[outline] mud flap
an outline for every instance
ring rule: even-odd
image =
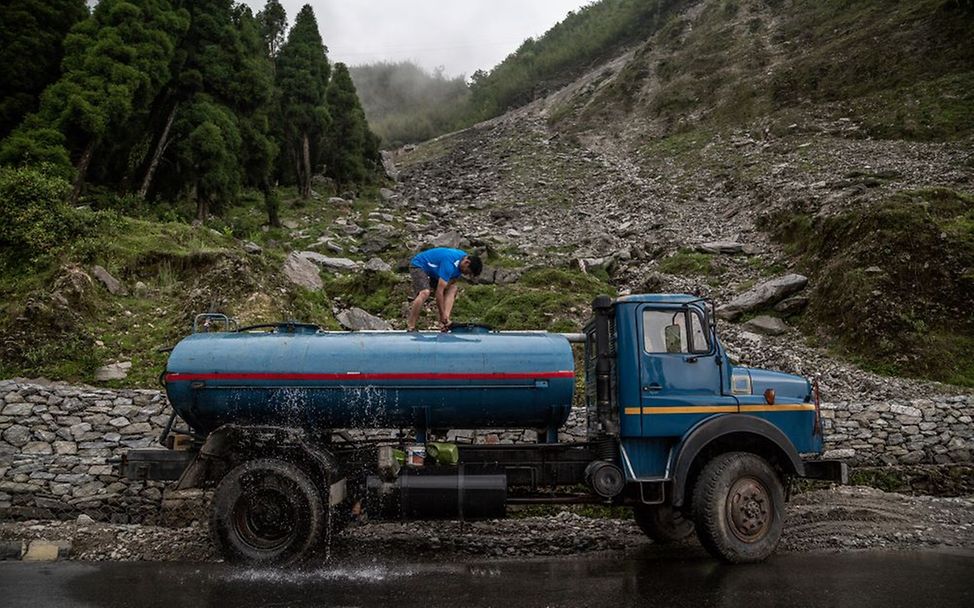
[[[804,462],[805,473],[803,478],[830,481],[844,485],[848,485],[848,465],[844,462],[829,460],[811,460]]]
[[[346,481],[344,478],[329,485],[329,506],[334,506],[344,501],[347,495]]]

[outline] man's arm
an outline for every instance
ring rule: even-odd
[[[444,306],[442,309],[444,319],[441,319],[441,330],[446,330],[450,323],[450,318],[452,313],[452,309],[455,301],[458,290],[458,284],[455,282],[449,284],[445,291],[444,298]]]
[[[446,293],[449,283],[443,279],[439,277],[435,292],[435,296],[441,327],[449,322],[449,310],[447,310]],[[450,305],[452,309],[452,301]]]

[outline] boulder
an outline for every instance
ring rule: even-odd
[[[442,233],[435,237],[430,242],[431,247],[443,247],[456,248],[460,246],[462,240],[462,236],[458,231],[453,230]]]
[[[340,197],[330,197],[327,204],[335,206],[340,206],[347,205],[348,201]]]
[[[604,256],[606,257],[592,258],[581,258],[576,261],[581,271],[586,273],[599,270],[600,269],[610,274],[614,271],[617,265],[617,260],[612,256]]]
[[[501,268],[492,267],[488,267],[483,269],[480,275],[476,278],[475,282],[481,284],[491,284],[502,285],[511,284],[517,282],[522,274],[519,271]]]
[[[109,273],[103,266],[95,265],[92,269],[92,275],[102,283],[111,294],[116,295],[126,295],[127,291],[123,284]]]
[[[315,264],[306,257],[296,252],[292,252],[285,261],[283,269],[285,276],[294,284],[300,287],[312,290],[317,290],[322,289],[323,285],[319,269]]]
[[[737,296],[730,302],[717,308],[717,316],[722,319],[729,320],[735,320],[745,313],[774,305],[789,296],[803,289],[808,283],[807,277],[797,274],[789,274],[758,285],[744,293]]]
[[[744,253],[745,248],[743,244],[735,241],[714,241],[696,245],[696,250],[703,253],[716,254],[724,254],[731,255]]]
[[[100,367],[95,372],[95,380],[101,382],[105,381],[125,379],[132,366],[130,361],[114,363]]]
[[[762,315],[754,318],[745,323],[744,327],[749,330],[758,334],[773,335],[779,335],[788,331],[788,325],[782,319],[766,315]]]
[[[301,251],[297,255],[327,270],[338,272],[351,272],[359,270],[362,267],[360,263],[347,258],[331,257],[315,252],[307,251]]]
[[[390,240],[377,234],[370,234],[363,239],[360,249],[363,253],[371,255],[387,250],[392,246]]]
[[[384,320],[367,312],[362,309],[356,307],[339,312],[336,317],[340,324],[347,329],[355,331],[362,330],[393,330],[392,326]]]
[[[251,241],[247,241],[249,242],[244,243],[243,247],[246,253],[251,254],[259,254],[262,252],[262,248],[258,245]]]
[[[379,194],[383,201],[388,202],[393,200],[398,197],[398,194],[394,191],[388,188],[379,188]]]
[[[383,150],[381,153],[381,160],[384,171],[388,177],[394,180],[398,180],[399,172],[395,164],[395,158],[393,153],[389,151]]]
[[[390,272],[392,269],[391,265],[385,262],[381,259],[377,257],[373,257],[363,266],[364,270],[372,272]]]
[[[808,305],[809,299],[803,296],[793,296],[783,300],[774,306],[774,310],[785,315],[794,315],[799,313],[805,309]]]

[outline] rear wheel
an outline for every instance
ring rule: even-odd
[[[694,529],[693,522],[686,518],[669,504],[659,505],[637,505],[634,509],[634,517],[638,526],[650,539],[659,544],[677,542],[691,535]]]
[[[248,461],[231,470],[217,486],[211,509],[210,528],[215,544],[228,562],[285,563],[296,561],[310,553],[315,546],[327,523],[327,512],[320,492],[308,475],[298,467],[282,460],[266,458]]]
[[[693,519],[700,542],[712,555],[730,563],[746,563],[763,561],[774,552],[781,538],[783,523],[784,489],[780,477],[763,458],[751,453],[734,452],[718,455],[704,467],[697,479],[693,494]]]

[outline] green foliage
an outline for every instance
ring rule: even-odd
[[[670,274],[683,275],[713,275],[716,271],[713,262],[713,256],[708,254],[683,249],[662,260],[659,265],[660,271]]]
[[[668,16],[686,6],[688,2],[681,0],[602,0],[568,13],[567,17],[537,40],[529,38],[513,53],[488,73],[479,70],[472,77],[472,102],[475,117],[485,118],[499,114],[512,107],[523,105],[538,96],[569,82],[600,59],[606,59],[626,45],[645,39],[667,22]]]
[[[0,64],[3,68],[0,72],[0,89],[3,93],[0,99],[0,138],[5,137],[20,121],[28,113],[37,109],[38,97],[43,89],[58,78],[63,54],[62,41],[72,26],[88,15],[85,0],[9,0],[0,7]]]
[[[70,187],[66,180],[50,174],[42,168],[32,167],[0,168],[0,216],[3,220],[0,224],[0,249],[6,256],[31,257],[44,253],[68,240],[77,229],[71,210],[64,202],[64,198]]]
[[[770,220],[768,228],[798,256],[812,277],[813,288],[808,313],[815,325],[808,329],[822,328],[823,340],[859,360],[864,366],[886,373],[913,375],[974,387],[974,318],[970,314],[970,303],[974,298],[974,197],[970,194],[944,189],[899,192],[881,204],[815,220],[804,216],[781,216]]]
[[[205,219],[210,206],[224,205],[236,194],[240,181],[238,158],[241,145],[241,139],[233,113],[227,108],[214,102],[202,94],[182,112],[175,132],[182,134],[175,149],[178,155],[178,170],[184,184],[191,184],[194,195],[201,204],[198,219]]]
[[[375,166],[379,161],[377,144],[373,135],[370,131],[347,67],[342,63],[337,63],[325,97],[332,118],[323,141],[323,157],[328,175],[332,177],[340,184],[358,183],[364,181],[369,174],[374,172]]]
[[[325,104],[325,96],[330,75],[330,66],[313,11],[309,5],[305,5],[299,13],[285,43],[281,48],[276,60],[276,81],[280,91],[282,128],[285,147],[292,161],[300,191],[304,198],[310,197],[310,177],[318,165],[321,154],[319,142],[330,122],[330,116]]]
[[[571,270],[551,268],[527,271],[518,283],[504,286],[486,285],[473,285],[465,287],[457,301],[453,318],[458,321],[483,323],[498,329],[523,329],[527,330],[544,329],[555,331],[577,331],[589,313],[587,305],[597,294],[614,294],[614,289],[602,280],[587,274]]]
[[[64,136],[64,145],[73,157],[78,156],[82,177],[95,147],[108,132],[123,128],[133,112],[147,106],[170,76],[169,65],[173,58],[177,39],[189,25],[186,11],[174,9],[168,0],[101,0],[91,16],[74,27],[64,41],[63,73],[59,80],[44,91],[38,112],[27,118],[16,140],[18,147],[5,146],[0,154],[2,161],[66,158],[48,135],[53,127]],[[35,150],[33,159],[17,158],[17,152]],[[22,143],[28,139],[34,139],[32,147]]]
[[[395,147],[427,140],[443,133],[452,131],[466,126],[470,90],[463,77],[447,78],[440,69],[431,73],[411,61],[395,62],[384,62],[351,67],[350,72],[370,125],[386,147]]]
[[[275,57],[286,39],[287,25],[286,11],[278,0],[268,0],[263,10],[259,11],[256,17],[260,34],[264,42],[267,57]]]

